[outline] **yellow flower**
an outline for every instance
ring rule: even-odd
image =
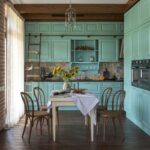
[[[78,68],[79,70],[78,66],[75,66],[70,69],[67,69],[63,67],[59,66],[58,66],[54,68],[53,71],[53,75],[57,75],[55,76],[62,78],[64,80],[69,80],[74,79],[78,72]]]

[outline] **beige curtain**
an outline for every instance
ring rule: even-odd
[[[13,8],[8,5],[7,6],[7,43],[6,48],[7,46],[6,63],[6,69],[7,67],[6,76],[6,94],[7,104],[6,125],[7,127],[11,127],[17,123],[24,112],[24,108],[22,100],[20,94],[21,91],[24,91],[24,22],[17,14],[14,10]]]

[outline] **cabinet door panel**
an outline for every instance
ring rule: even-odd
[[[95,34],[93,33],[97,34],[98,30],[98,24],[96,23],[86,23],[85,26],[85,32],[88,33],[92,33]]]
[[[139,58],[142,59],[144,59],[149,58],[149,53],[150,45],[149,40],[150,42],[150,35],[149,37],[150,33],[150,29],[149,24],[147,24],[141,28],[140,31],[140,49],[139,54],[140,54]]]
[[[90,82],[90,84],[85,82],[84,83],[82,82],[79,83],[79,88],[87,89],[89,92],[96,93],[100,93],[100,90],[99,83],[94,82]]]
[[[28,21],[25,25],[25,32],[26,34],[31,33],[39,33],[39,28],[38,23],[34,22],[35,23],[29,22]]]
[[[132,59],[135,60],[139,58],[139,49],[140,51],[139,46],[139,31],[135,31],[134,33],[133,31],[132,38]]]
[[[118,29],[118,23],[101,23],[101,33],[105,34],[109,34],[112,35],[113,34],[117,34],[119,30]]]
[[[141,17],[140,15],[141,23],[142,24],[143,24],[150,20],[150,9],[149,8],[150,4],[150,0],[142,0],[140,1],[140,5],[141,11],[140,9]]]
[[[51,52],[52,54],[51,41],[42,41],[41,46],[41,62],[50,62],[51,60],[52,55]]]
[[[57,34],[61,33],[59,34],[65,33],[69,32],[68,31],[66,27],[65,28],[65,23],[59,23],[61,22],[57,23],[52,23],[52,32]]]
[[[109,62],[114,61],[118,61],[118,40],[116,39],[110,38],[108,39],[101,39],[99,42],[99,52],[100,50],[99,55],[99,57],[100,61]]]
[[[51,30],[51,24],[47,22],[42,22],[44,23],[39,23],[39,32],[42,33],[51,33],[52,31],[51,32],[52,28]]]
[[[52,46],[53,58],[52,58],[54,62],[69,62],[70,60],[70,41],[68,40],[53,40],[52,44],[53,44]]]

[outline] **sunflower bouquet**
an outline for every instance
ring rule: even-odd
[[[78,66],[75,66],[70,69],[66,69],[65,67],[57,66],[53,69],[53,75],[59,77],[63,79],[63,81],[69,81],[75,78],[78,72],[78,68],[79,70]]]

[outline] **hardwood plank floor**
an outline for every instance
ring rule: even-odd
[[[21,120],[18,125],[15,126],[15,127],[8,130],[5,130],[0,133],[0,150],[150,150],[150,136],[146,135],[146,134],[127,119],[124,119],[124,137],[121,133],[119,129],[119,125],[117,123],[117,127],[118,129],[115,136],[113,130],[111,123],[107,130],[106,137],[106,142],[102,142],[102,126],[101,124],[99,130],[100,132],[97,137],[97,135],[95,135],[95,140],[92,144],[90,141],[90,133],[88,128],[84,126],[84,119],[80,112],[76,111],[71,112],[63,111],[65,112],[60,112],[60,124],[58,128],[57,129],[57,141],[54,143],[52,140],[52,135],[50,142],[48,139],[47,127],[48,126],[44,125],[43,130],[43,134],[41,137],[39,130],[34,127],[31,139],[31,143],[29,145],[28,142],[28,127],[25,133],[24,139],[21,138],[22,130],[23,132],[24,119]]]

